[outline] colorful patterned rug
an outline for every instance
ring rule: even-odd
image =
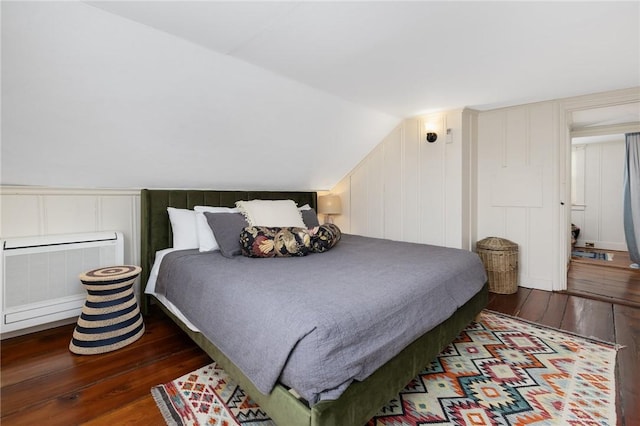
[[[617,346],[567,333],[489,311],[483,311],[480,322],[473,322],[424,370],[367,423],[372,426],[455,425],[595,425],[616,425],[615,390],[615,361]],[[265,426],[273,424],[267,416],[215,362],[151,390],[153,396],[168,425],[240,425]]]

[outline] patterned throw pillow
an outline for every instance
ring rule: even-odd
[[[335,246],[341,240],[341,230],[334,224],[324,224],[309,230],[311,237],[311,251],[317,253],[325,252]]]
[[[310,252],[311,242],[310,235],[308,230],[304,228],[292,227],[274,227],[250,226],[243,229],[240,235],[240,241],[243,256],[258,258],[306,256]]]

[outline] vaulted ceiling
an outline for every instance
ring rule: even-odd
[[[347,1],[293,2],[131,1],[122,2],[98,1],[89,4],[180,37],[217,52],[234,57],[343,98],[398,117],[414,116],[426,111],[466,107],[482,109],[637,86],[640,81],[640,33],[638,27],[640,10],[638,2],[545,2]]]
[[[403,118],[432,111],[469,107],[483,109],[640,86],[639,2],[358,2],[76,1],[24,2],[2,1],[2,184],[114,187],[212,187],[220,189],[329,189],[355,166]]]

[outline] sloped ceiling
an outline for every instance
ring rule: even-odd
[[[435,110],[469,107],[481,109],[638,86],[640,71],[639,3],[635,2],[246,2],[169,1],[109,2],[2,2],[2,184],[92,187],[210,187],[222,189],[329,189],[347,173],[403,118]]]
[[[640,82],[640,4],[636,2],[539,2],[351,1],[289,2],[139,1],[117,2],[103,1],[89,4],[191,41],[214,51],[234,57],[335,95],[398,117],[409,117],[428,111],[466,107],[483,109],[637,86]]]

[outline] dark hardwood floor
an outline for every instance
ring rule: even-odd
[[[0,394],[2,425],[160,425],[164,422],[150,394],[150,387],[169,381],[208,363],[210,359],[158,310],[145,318],[146,332],[140,340],[120,350],[102,355],[80,356],[68,352],[68,344],[74,326],[65,326],[3,341],[1,345]],[[491,294],[488,308],[493,310],[569,331],[625,345],[618,353],[617,363],[618,425],[640,425],[640,309],[629,306],[558,293],[521,288],[513,295]]]
[[[572,258],[569,267],[567,285],[567,294],[575,295],[618,304],[640,307],[640,270],[629,268],[631,261],[627,252],[609,251],[614,254],[612,261]]]

